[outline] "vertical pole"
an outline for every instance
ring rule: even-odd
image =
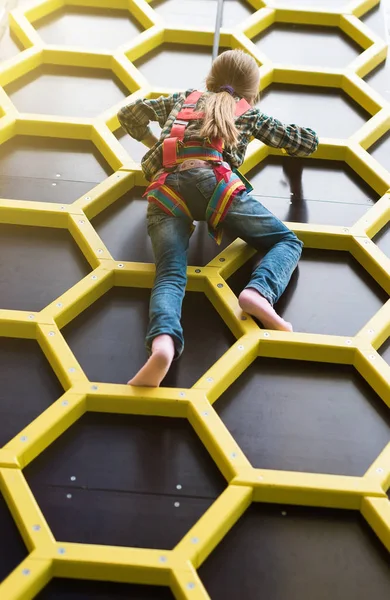
[[[212,60],[214,60],[218,55],[220,36],[220,29],[222,24],[223,14],[223,0],[218,0],[216,20],[214,38],[213,45]]]

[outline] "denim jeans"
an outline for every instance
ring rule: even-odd
[[[149,204],[147,216],[148,222],[148,232],[152,243],[156,267],[156,274],[151,296],[149,312],[149,322],[146,339],[146,346],[149,352],[154,338],[163,334],[168,334],[173,338],[175,345],[175,358],[179,357],[184,347],[183,333],[181,323],[181,313],[187,278],[187,253],[191,231],[191,220],[186,216],[172,217],[153,204]],[[244,190],[235,197],[223,222],[223,230],[242,239],[258,251],[266,252],[263,259],[255,269],[247,286],[258,291],[273,305],[283,293],[300,258],[303,244],[289,229],[257,200]],[[205,210],[216,185],[216,179],[213,170],[198,168],[170,174],[165,182],[183,196],[192,215],[196,221],[204,220]]]

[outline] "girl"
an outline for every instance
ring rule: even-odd
[[[142,168],[147,179],[152,182],[146,192],[149,202],[147,215],[148,227],[156,263],[156,275],[151,297],[146,345],[151,357],[131,381],[129,385],[158,387],[168,371],[173,360],[181,355],[184,345],[181,323],[181,309],[186,285],[187,251],[194,220],[207,220],[211,234],[219,241],[224,230],[242,239],[259,251],[267,252],[255,270],[250,281],[238,298],[242,310],[258,319],[266,329],[292,331],[292,326],[278,315],[273,307],[284,291],[299,260],[303,244],[290,230],[249,193],[250,186],[236,170],[243,162],[248,142],[254,137],[271,146],[285,149],[291,156],[308,156],[318,148],[318,137],[313,130],[292,125],[285,125],[255,108],[260,83],[258,65],[251,56],[239,50],[225,51],[214,60],[206,82],[207,92],[202,93],[191,90],[152,100],[142,99],[122,108],[117,116],[122,126],[134,139],[141,141],[150,148],[142,160]],[[158,121],[162,129],[159,141],[149,130],[149,121]]]

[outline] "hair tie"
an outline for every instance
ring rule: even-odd
[[[235,93],[235,91],[233,87],[229,85],[224,85],[219,88],[219,92],[224,91],[228,92],[232,97]]]

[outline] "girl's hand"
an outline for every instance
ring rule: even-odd
[[[142,143],[148,147],[148,148],[152,148],[158,141],[157,137],[150,133],[142,140]]]

